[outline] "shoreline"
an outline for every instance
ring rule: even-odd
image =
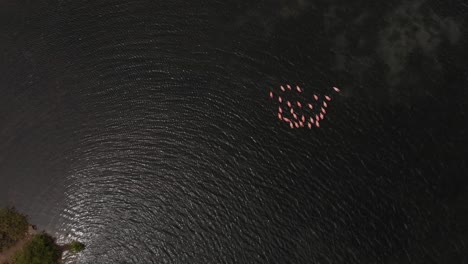
[[[42,263],[51,263],[58,264],[63,262],[62,258],[65,251],[70,251],[73,255],[85,249],[85,245],[78,241],[74,241],[61,245],[57,244],[56,239],[50,235],[45,230],[39,231],[36,226],[29,223],[26,215],[20,213],[13,207],[7,208],[0,208],[0,264],[11,264],[15,263],[19,264]]]
[[[26,236],[22,239],[18,241],[13,245],[4,251],[0,253],[0,264],[8,263],[12,263],[12,259],[11,258],[18,252],[23,249],[24,245],[32,240],[33,237],[40,233],[37,230],[36,226],[32,225],[28,225],[28,230]]]

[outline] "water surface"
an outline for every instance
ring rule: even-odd
[[[176,1],[52,1],[32,4],[7,2],[1,4],[0,117],[0,205],[14,205],[30,216],[32,222],[52,233],[62,242],[78,239],[88,246],[80,255],[66,257],[68,263],[467,263],[467,180],[467,111],[466,92],[467,82],[465,17],[468,7],[463,1],[386,1],[258,1],[254,2]],[[319,130],[292,130],[275,119],[275,107],[267,99],[268,89],[286,83],[301,84],[306,90],[319,90],[334,85],[342,88]]]

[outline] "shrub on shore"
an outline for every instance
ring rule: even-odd
[[[84,244],[77,241],[74,241],[69,244],[70,251],[73,253],[77,253],[85,249],[85,245]]]

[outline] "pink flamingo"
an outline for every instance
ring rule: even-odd
[[[312,104],[308,103],[308,105],[309,109],[313,109],[313,108]]]
[[[316,101],[318,101],[318,96],[314,94],[313,96]]]
[[[284,93],[285,89],[282,85],[280,88]]]
[[[296,103],[299,108],[302,108],[302,104],[298,101]]]
[[[340,92],[340,89],[336,87],[333,87],[333,88],[336,92]]]
[[[287,101],[288,108],[289,107],[291,107],[292,106],[290,101]]]
[[[280,105],[278,108],[278,112],[281,113],[284,111],[282,109]]]
[[[273,97],[273,93],[274,92],[270,91],[269,95],[272,100]]]
[[[320,125],[319,121],[316,121],[315,124],[317,127],[320,127]]]
[[[297,114],[293,113],[293,118],[297,120]]]
[[[302,90],[299,86],[296,86],[296,89],[299,93],[303,91]]]
[[[300,127],[304,127],[304,123],[300,121],[299,122]]]
[[[281,121],[282,119],[282,114],[280,113],[278,113],[278,117]]]
[[[324,117],[323,113],[320,113],[320,119],[323,120],[324,118]]]
[[[290,110],[291,115],[292,114],[294,114],[294,109],[292,107]]]
[[[299,128],[299,124],[296,122],[294,122],[296,128]]]
[[[326,114],[326,112],[325,108],[322,107],[321,110],[322,113],[325,114]]]
[[[312,127],[311,123],[308,122],[308,128],[311,129]]]
[[[331,101],[331,97],[327,95],[325,95],[325,99],[328,101]]]
[[[324,101],[323,100],[323,105],[325,108],[328,107],[328,104]]]
[[[287,85],[287,89],[291,90],[291,87],[288,83]]]
[[[286,122],[290,122],[290,119],[286,117],[285,117],[282,119]]]
[[[280,96],[279,95],[278,100],[281,104],[282,102],[282,97]]]
[[[305,116],[303,114],[301,119],[303,123],[304,121],[305,123]]]
[[[313,117],[310,117],[309,119],[311,123],[314,123],[314,121]]]
[[[294,129],[294,126],[292,122],[289,122],[291,130],[293,127]]]

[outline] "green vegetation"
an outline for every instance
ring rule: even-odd
[[[63,250],[68,250],[72,253],[77,253],[85,249],[85,245],[75,240],[69,244],[61,246],[56,245],[54,238],[44,232],[38,233],[28,222],[26,216],[19,213],[13,208],[0,208],[0,264],[56,264],[60,263]]]
[[[13,208],[0,208],[0,252],[8,248],[18,241],[22,239],[26,236],[28,229],[28,224],[27,217],[19,213]]]
[[[19,251],[14,255],[13,260],[14,264],[57,264],[60,259],[62,254],[61,250],[55,243],[54,239],[49,235],[45,233],[41,233],[36,235]]]
[[[74,241],[69,244],[70,251],[73,253],[77,253],[85,249],[85,245],[84,244],[77,241]]]

